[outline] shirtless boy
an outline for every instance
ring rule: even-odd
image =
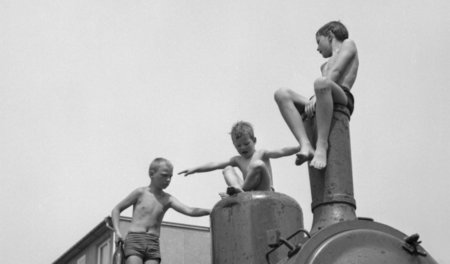
[[[352,114],[354,103],[354,99],[350,91],[356,79],[359,63],[357,49],[354,41],[348,39],[348,32],[345,26],[339,21],[333,21],[326,24],[316,32],[317,50],[324,58],[330,58],[321,67],[322,76],[315,80],[314,85],[314,90],[315,94],[310,100],[289,89],[281,88],[275,92],[275,99],[282,115],[284,119],[294,136],[300,144],[301,149],[297,156],[296,164],[300,165],[306,161],[310,161],[310,166],[319,169],[325,168],[327,164],[328,139],[332,117],[334,104],[346,105]],[[297,109],[301,109],[305,113],[307,117],[313,117],[315,112],[317,124],[318,135],[316,145],[316,149],[312,146],[306,134],[300,113]]]
[[[127,264],[156,264],[160,263],[161,259],[159,248],[159,239],[161,224],[165,213],[170,207],[183,214],[191,216],[202,216],[211,214],[209,209],[193,208],[185,205],[169,194],[163,191],[170,183],[173,172],[173,166],[167,159],[161,158],[157,158],[150,163],[149,173],[151,181],[149,186],[140,187],[136,189],[113,208],[112,213],[112,222],[114,230],[117,235],[117,239],[124,240],[119,228],[119,221],[120,213],[133,204],[133,214],[128,234],[124,242],[124,251]]]
[[[300,150],[300,146],[292,147],[288,147],[276,150],[255,150],[256,138],[251,124],[247,122],[241,121],[235,124],[232,128],[231,135],[232,141],[239,155],[233,157],[226,161],[220,162],[211,162],[204,165],[181,171],[178,174],[188,175],[201,172],[207,172],[219,169],[223,169],[223,173],[226,183],[229,187],[227,193],[232,194],[247,191],[257,190],[262,191],[268,191],[273,190],[272,172],[271,168],[270,159],[283,157],[295,154]],[[243,175],[243,180],[233,168],[237,167]]]

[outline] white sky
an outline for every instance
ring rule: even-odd
[[[295,140],[284,123],[273,99],[273,93],[279,86],[290,87],[307,96],[312,94],[312,81],[320,75],[319,66],[325,60],[316,52],[315,33],[325,22],[338,19],[346,24],[359,49],[360,70],[353,92],[356,98],[356,109],[351,121],[351,135],[355,194],[358,216],[372,217],[407,234],[419,233],[424,246],[439,263],[450,263],[450,257],[446,254],[450,215],[448,194],[450,165],[449,120],[449,88],[450,2],[446,0],[350,1],[236,1],[64,0],[0,0],[0,198],[2,211],[0,244],[2,258],[11,263],[50,263],[60,256],[105,217],[116,203],[136,187],[148,184],[147,167],[155,156],[165,156],[174,162],[176,172],[209,161],[227,159],[236,153],[227,134],[235,121],[246,120],[254,124],[258,148],[277,148],[295,144]],[[217,193],[225,189],[221,173],[217,172],[175,178],[167,191],[189,205],[212,208],[219,198]],[[305,227],[310,228],[311,222],[309,182],[306,167],[293,167],[294,157],[272,160],[275,189],[296,199],[303,208]],[[164,220],[208,226],[210,218],[190,218],[169,211]]]

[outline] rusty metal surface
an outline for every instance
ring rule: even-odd
[[[306,242],[298,253],[290,258],[286,257],[276,264],[347,264],[351,263],[366,264],[392,263],[399,264],[438,264],[429,254],[422,255],[420,254],[412,254],[404,249],[405,239],[406,235],[396,229],[380,223],[363,220],[356,220],[354,221],[347,221],[330,226],[319,232]],[[419,251],[426,252],[421,246],[418,246]]]
[[[284,236],[290,235],[303,227],[303,216],[301,208],[295,200],[288,196],[280,193],[256,191],[254,192],[245,192],[219,201],[214,207],[210,216],[211,222],[213,264],[259,264],[266,263],[265,256],[270,249],[267,239],[267,232],[270,230],[278,230]],[[288,253],[286,249],[277,252],[271,256],[272,263],[275,263]],[[296,237],[292,243],[298,243]]]

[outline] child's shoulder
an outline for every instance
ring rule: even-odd
[[[142,187],[137,187],[133,192],[137,193],[138,194],[142,194],[148,191],[149,187],[147,186],[140,186]]]
[[[238,155],[234,156],[232,156],[229,161],[231,165],[234,165],[242,159],[242,156]]]
[[[263,154],[269,151],[266,149],[255,149],[255,154]]]
[[[174,200],[178,199],[177,198],[169,193],[163,191],[161,195],[162,201],[166,201],[163,203],[171,204]]]
[[[264,149],[256,149],[253,155],[251,156],[253,157],[257,157],[259,159],[264,159],[266,155],[269,151],[270,150]]]
[[[346,39],[341,42],[346,43],[355,43],[355,41],[349,38]]]
[[[163,197],[172,198],[173,197],[170,193],[163,191],[161,193]]]
[[[351,39],[345,39],[342,43],[343,47],[345,48],[356,49],[356,43]]]

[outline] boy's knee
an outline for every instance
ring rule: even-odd
[[[288,88],[279,88],[276,92],[275,90],[274,97],[275,101],[278,102],[286,101],[286,100],[290,99],[290,93]]]
[[[250,169],[257,170],[261,170],[266,168],[266,164],[261,160],[257,160],[253,162],[250,165]]]
[[[222,174],[225,176],[230,173],[233,169],[233,167],[231,166],[227,166],[222,170]]]
[[[331,81],[328,79],[324,77],[319,77],[321,78],[317,78],[314,82],[314,89],[316,93],[325,92],[327,92],[331,91]]]

